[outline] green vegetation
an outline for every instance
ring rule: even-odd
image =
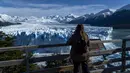
[[[23,51],[15,50],[17,51],[12,51],[0,52],[0,61],[10,60],[21,59],[26,58],[23,56],[24,52]],[[3,73],[19,73],[26,72],[26,66],[24,62],[23,64],[19,65],[12,66],[4,67],[1,68]],[[0,32],[0,47],[6,47],[13,46],[14,41],[14,37],[10,35],[8,35],[2,32]],[[36,66],[34,64],[30,64],[30,70],[32,70],[36,69]],[[31,57],[31,54],[30,55]]]
[[[70,63],[66,61],[68,60],[52,60],[50,61],[46,61],[46,67],[44,68],[52,68],[62,66],[64,66],[69,64]],[[57,53],[57,55],[58,55],[58,54]]]
[[[62,66],[66,66],[72,64],[66,60],[52,60],[50,61],[46,61],[46,65],[45,68],[52,68]],[[56,73],[73,73],[70,71],[66,71],[64,72],[53,72]],[[57,53],[56,55],[58,55]]]
[[[22,55],[26,52],[22,51],[16,50],[14,51],[12,51],[0,52],[0,61],[12,60],[23,59],[26,57]],[[18,65],[5,67],[1,67],[0,69],[2,69],[2,73],[19,73],[26,72],[26,63],[22,63],[24,64]],[[5,34],[6,33],[0,32],[0,47],[4,47],[15,46],[13,45],[15,38],[13,36]],[[43,68],[52,68],[60,66],[64,66],[68,64],[69,63],[65,60],[54,60],[52,61],[48,61],[46,62],[46,66]],[[35,64],[30,64],[30,70],[34,70],[38,69]],[[29,57],[33,56],[32,55],[32,53],[29,53]],[[56,55],[58,55],[57,53]]]
[[[54,60],[52,61],[47,61],[46,64],[47,66],[44,68],[51,68],[61,66],[65,66],[66,65],[66,61],[65,60],[59,61],[61,60]]]

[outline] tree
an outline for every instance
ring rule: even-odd
[[[0,61],[10,60],[19,59],[23,59],[24,58],[23,53],[24,55],[24,51],[14,50],[16,51],[12,51],[0,52]],[[2,32],[0,32],[0,47],[6,47],[13,46],[14,40],[15,39],[12,35],[8,35]],[[12,66],[4,67],[0,68],[4,71],[1,72],[6,73],[18,73],[25,72],[26,71],[26,67],[25,64],[20,64],[22,65],[18,65]],[[32,70],[36,69],[36,66],[34,64],[30,64],[30,70]]]

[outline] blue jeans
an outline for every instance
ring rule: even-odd
[[[84,62],[77,62],[73,61],[74,67],[73,73],[74,72],[75,73],[79,73],[80,67],[80,63],[82,67],[82,73],[90,73],[88,69],[88,65]]]

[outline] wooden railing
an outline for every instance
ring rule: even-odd
[[[53,44],[51,45],[40,45],[24,46],[10,47],[6,47],[0,48],[0,52],[15,50],[24,50],[26,53],[26,58],[24,59],[12,60],[4,61],[0,61],[0,67],[4,67],[8,66],[19,65],[23,63],[26,63],[26,73],[40,73],[45,72],[43,73],[50,72],[48,73],[54,72],[52,73],[59,71],[57,72],[71,70],[73,69],[73,66],[72,65],[66,66],[61,66],[59,67],[46,69],[34,71],[30,71],[29,69],[29,65],[30,63],[34,63],[44,61],[57,60],[61,60],[65,59],[69,57],[69,54],[64,54],[52,56],[44,57],[33,58],[29,58],[28,53],[29,51],[27,50],[32,50],[40,48],[41,50],[41,48],[45,49],[43,48],[54,47],[67,46],[71,46],[67,44]],[[99,50],[98,52],[96,51],[90,51],[89,54],[91,56],[97,56],[104,55],[113,54],[118,52],[122,52],[122,58],[111,59],[109,60],[94,62],[95,63],[89,62],[89,67],[96,65],[97,65],[97,67],[102,65],[110,63],[119,62],[120,62],[121,60],[122,64],[121,66],[112,67],[103,69],[94,70],[90,72],[93,73],[109,73],[113,71],[120,70],[122,71],[120,72],[125,72],[126,68],[130,68],[130,65],[126,65],[126,60],[130,60],[130,57],[126,57],[126,51],[130,51],[130,47],[126,47],[126,42],[129,41],[130,41],[130,39],[126,39],[120,40],[121,39],[117,40],[108,40],[100,41],[96,40],[94,41],[90,41],[90,44],[95,43],[103,43],[118,42],[122,42],[122,48],[118,48],[109,50]]]

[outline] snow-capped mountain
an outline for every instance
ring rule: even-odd
[[[58,15],[53,16],[39,17],[32,16],[28,17],[12,16],[10,16],[6,14],[0,14],[0,20],[1,22],[5,22],[18,23],[24,22],[33,23],[60,23],[58,22],[63,23],[68,22],[78,17],[79,16],[73,15],[75,14],[70,14],[66,16],[62,16]]]
[[[72,14],[68,14],[70,15],[65,16],[64,19],[66,22],[70,21],[78,17],[79,17],[79,16]]]
[[[75,24],[79,23],[82,23],[87,20],[92,19],[105,18],[107,16],[109,16],[113,14],[114,12],[109,9],[104,9],[106,10],[103,10],[95,14],[94,13],[88,14],[86,14],[77,18],[76,18],[68,23],[77,23]]]
[[[90,13],[92,14],[86,14],[75,19],[80,19],[85,20],[89,18],[94,17],[94,13]]]
[[[126,10],[130,10],[130,4],[129,4],[127,5],[126,5],[122,7],[119,9],[117,9],[117,11]]]
[[[44,17],[45,19],[49,19],[59,21],[57,22],[63,23],[68,22],[78,17],[79,16],[72,14],[68,14],[70,15],[63,16],[57,15]]]
[[[55,20],[47,19],[46,19],[42,17],[40,18],[32,16],[28,17],[24,17],[16,16],[10,16],[6,14],[0,14],[0,21],[3,22],[8,22],[15,23],[28,22],[32,23],[43,22],[57,22]]]
[[[103,10],[95,14],[95,16],[98,16],[103,15],[105,17],[108,15],[114,14],[112,13],[114,12],[109,9],[104,9],[106,10]]]
[[[109,9],[104,9],[106,10],[103,10],[95,14],[93,13],[90,14],[86,14],[78,18],[83,18],[85,20],[88,18],[99,17],[97,16],[102,16],[106,17],[108,15],[114,14],[112,13],[114,12]]]
[[[116,28],[120,29],[118,28],[125,29],[129,29],[130,27],[129,23],[130,24],[129,18],[130,20],[130,4],[129,4],[127,5],[126,5],[122,7],[116,11],[114,11],[110,9],[106,9],[101,11],[97,13],[92,16],[90,16],[87,14],[83,16],[81,16],[76,19],[69,22],[67,23],[74,24],[80,24],[78,23],[85,24],[90,24],[92,26],[98,26],[111,27]]]
[[[86,14],[82,16],[78,17],[68,23],[76,24],[74,23],[79,24],[83,22],[89,18],[94,16],[94,13],[90,13],[92,14]]]
[[[65,16],[65,18],[75,18],[79,17],[79,16],[72,14],[68,14],[70,15]]]
[[[14,16],[10,16],[6,14],[0,14],[0,21],[3,22],[13,22],[11,23],[23,22],[27,20],[28,19],[24,17]]]

